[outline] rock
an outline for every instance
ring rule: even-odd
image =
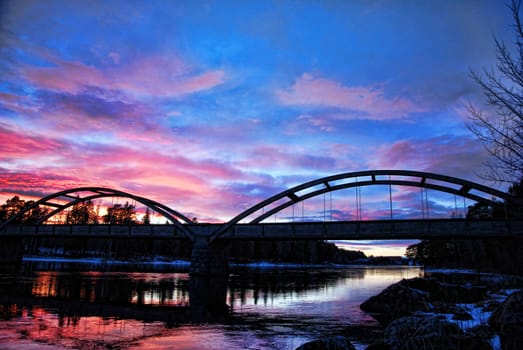
[[[486,295],[487,291],[487,287],[467,284],[463,285],[449,284],[442,284],[441,285],[444,290],[443,298],[439,299],[447,302],[458,303],[473,303],[478,302],[484,299]]]
[[[417,289],[428,293],[431,301],[442,301],[456,303],[473,303],[484,299],[488,288],[484,286],[473,285],[469,283],[456,284],[454,283],[442,283],[433,278],[424,278],[416,277],[418,278],[406,279],[399,282],[410,288]]]
[[[302,345],[294,350],[356,350],[354,346],[343,336],[334,336],[332,337],[322,338],[308,342]]]
[[[364,350],[389,350],[389,347],[385,344],[383,340],[378,340],[380,341],[376,341],[368,345],[366,349]]]
[[[439,282],[432,278],[426,278],[416,277],[414,278],[401,280],[399,283],[411,288],[423,291],[429,293],[431,299],[438,300],[444,295],[445,291]]]
[[[379,294],[368,299],[360,305],[361,310],[369,313],[384,326],[388,325],[391,321],[397,318],[410,315],[417,311],[430,311],[429,297],[427,293],[416,289],[410,288],[401,282],[399,282],[388,287]]]
[[[464,321],[473,319],[472,317],[463,307],[438,301],[433,303],[433,311],[437,313],[446,314],[452,314],[454,320],[460,320]]]
[[[485,324],[481,324],[467,330],[466,333],[467,336],[482,339],[486,341],[489,341],[495,334],[494,330],[489,326]]]
[[[470,350],[474,349],[481,350],[492,350],[490,344],[479,338],[474,338],[469,336],[465,336],[462,331],[457,325],[434,316],[410,316],[398,319],[392,322],[386,329],[384,335],[384,341],[386,346],[391,350],[443,349],[450,350]]]
[[[459,327],[454,324],[436,317],[414,316],[410,316],[394,320],[385,330],[384,336],[385,344],[389,346],[392,350],[397,349],[422,349],[426,345],[430,344],[431,346],[425,348],[444,349],[450,349],[450,340],[451,336],[459,336],[463,333]]]
[[[510,350],[523,349],[523,289],[510,295],[493,313],[489,319],[489,324],[499,333],[501,345],[502,350]]]

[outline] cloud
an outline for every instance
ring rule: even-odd
[[[391,144],[383,144],[375,150],[375,157],[369,161],[369,168],[380,169],[386,168],[393,169],[407,169],[425,171],[472,179],[478,178],[476,172],[480,169],[487,155],[481,143],[472,137],[456,135],[444,135],[426,139],[406,139],[397,141]]]
[[[122,119],[126,120],[133,119],[137,119],[151,113],[149,107],[143,104],[133,103],[128,103],[117,100],[109,100],[98,96],[96,92],[86,91],[86,92],[75,94],[56,92],[39,92],[38,97],[43,107],[47,108],[47,113],[54,115],[55,112],[60,112],[72,116],[69,118],[76,119],[75,117],[101,119]]]
[[[374,119],[381,120],[402,118],[406,118],[410,113],[423,111],[424,110],[408,99],[398,97],[390,98],[386,96],[383,87],[376,86],[372,87],[360,86],[345,86],[336,81],[323,78],[319,78],[307,73],[305,73],[297,78],[292,86],[287,89],[280,89],[276,93],[279,100],[283,105],[334,108],[352,112],[346,114],[344,118],[351,119]]]
[[[316,171],[328,171],[334,168],[337,160],[327,155],[318,156],[313,154],[309,154],[307,150],[300,147],[294,147],[286,145],[285,147],[271,146],[267,146],[260,145],[249,151],[245,156],[248,158],[238,163],[244,168],[267,169],[292,169],[295,171],[301,171],[313,169]]]
[[[88,182],[79,178],[72,176],[54,173],[38,171],[28,172],[5,169],[0,168],[0,191],[4,196],[13,195],[29,196],[34,199],[39,199],[50,194],[69,188],[74,188],[84,186],[88,184]]]
[[[2,153],[0,157],[2,161],[6,162],[12,159],[23,159],[29,155],[36,156],[41,156],[45,154],[50,155],[60,152],[63,148],[64,144],[58,140],[30,133],[20,129],[6,126],[6,124],[0,123],[0,138],[2,141]]]
[[[46,58],[51,62],[49,66],[33,66],[26,64],[20,66],[19,71],[20,75],[39,89],[45,89],[72,94],[79,94],[90,88],[97,88],[103,91],[110,90],[117,90],[134,98],[143,97],[179,97],[201,91],[208,90],[225,82],[225,72],[221,70],[199,71],[185,63],[175,55],[160,54],[141,57],[125,64],[119,59],[120,64],[101,67],[91,66],[78,61],[67,61],[48,54]]]

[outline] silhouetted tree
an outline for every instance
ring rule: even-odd
[[[7,199],[5,204],[3,204],[0,208],[0,220],[5,221],[15,215],[23,209],[25,205],[25,201],[20,199],[18,196],[14,196],[13,198],[9,199]],[[22,218],[21,218],[15,221],[19,222],[23,222]]]
[[[488,169],[486,173],[482,174],[484,178],[498,182],[505,182],[514,183],[523,177],[523,29],[520,17],[521,0],[512,0],[509,4],[514,23],[515,35],[515,50],[511,51],[502,40],[495,38],[497,58],[497,66],[492,69],[485,69],[481,72],[471,71],[472,78],[482,87],[487,103],[495,109],[497,115],[486,115],[480,110],[470,104],[468,108],[472,122],[468,128],[483,142],[491,158],[486,164]]]
[[[115,204],[111,207],[107,209],[107,214],[103,218],[103,222],[106,224],[137,224],[135,206],[128,203],[127,201],[123,206],[120,204]]]
[[[142,223],[146,225],[149,225],[150,223],[150,210],[147,206],[146,211],[146,212],[142,220]]]
[[[94,204],[90,200],[88,201],[75,203],[72,207],[72,209],[67,213],[66,218],[66,224],[96,224],[99,222],[97,213],[94,209]]]
[[[34,201],[26,201],[18,197],[20,196],[14,196],[13,198],[6,200],[6,203],[0,206],[0,221],[5,221],[21,212],[25,208],[29,207],[35,203]],[[15,219],[12,223],[35,223],[46,216],[50,211],[48,208],[43,208],[39,206],[33,208],[20,217]]]
[[[43,218],[49,214],[51,210],[49,208],[45,208],[41,206],[36,206],[28,211],[24,216],[24,222],[29,223],[37,223]],[[36,202],[32,201],[28,201],[27,203],[26,201],[25,207],[31,206]]]

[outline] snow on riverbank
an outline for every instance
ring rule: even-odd
[[[63,263],[113,265],[135,265],[139,264],[148,265],[169,265],[185,267],[190,266],[190,261],[181,259],[171,260],[164,257],[157,257],[151,260],[123,260],[99,258],[78,258],[66,257],[44,256],[27,256],[22,259],[25,262],[46,262]],[[243,267],[257,269],[286,268],[342,268],[367,266],[359,264],[354,265],[350,264],[334,264],[330,263],[320,264],[296,263],[278,262],[256,261],[258,262],[231,262],[228,264],[232,267]]]
[[[117,265],[131,265],[135,264],[154,265],[162,265],[185,266],[189,266],[191,262],[184,260],[166,260],[159,258],[151,260],[130,261],[128,260],[118,260],[99,258],[76,258],[54,257],[29,256],[22,259],[25,262],[44,262],[67,263],[84,264]]]

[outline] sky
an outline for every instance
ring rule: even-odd
[[[224,222],[256,203],[288,188],[328,175],[370,169],[396,169],[425,171],[458,177],[485,184],[479,176],[487,156],[482,145],[467,128],[468,120],[467,104],[471,103],[487,111],[480,88],[470,78],[470,69],[479,70],[495,66],[494,36],[512,44],[511,14],[506,5],[499,0],[431,1],[335,1],[52,1],[0,0],[0,202],[15,195],[34,200],[57,191],[83,186],[105,186],[155,200],[201,222]],[[376,255],[403,254],[406,242],[382,241],[370,242],[344,242],[344,246]],[[355,218],[354,193],[334,193],[335,205],[328,207],[329,217]],[[419,205],[419,193],[412,189],[391,188],[396,213]],[[375,218],[388,188],[380,195],[375,189],[362,189],[366,217]],[[447,216],[454,209],[454,200],[433,194],[429,204]],[[308,217],[325,217],[321,198],[306,204]]]

